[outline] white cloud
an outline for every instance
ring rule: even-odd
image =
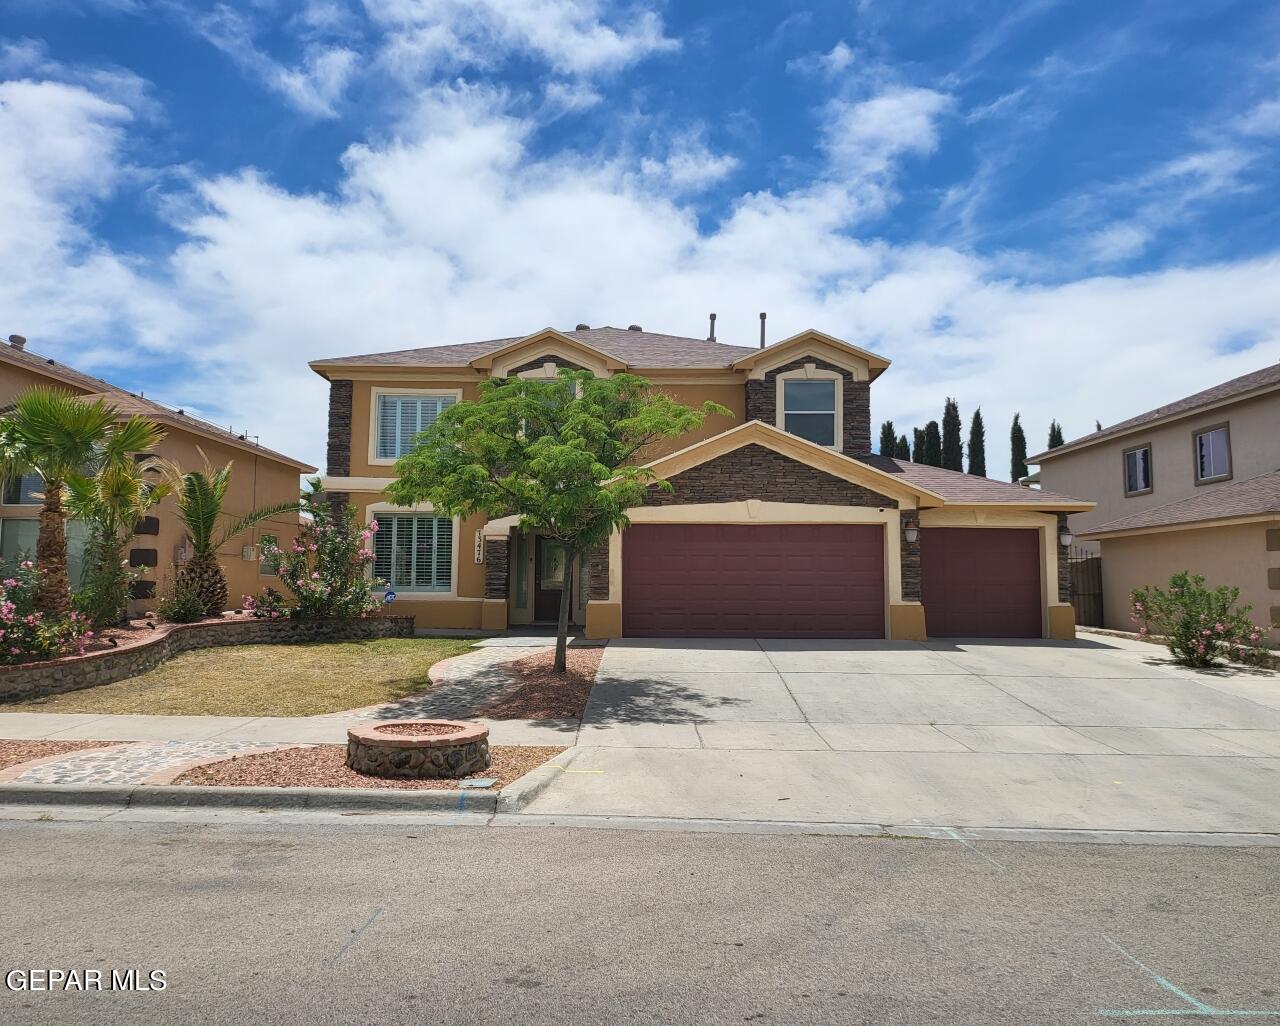
[[[839,145],[815,180],[788,191],[758,191],[736,197],[724,219],[708,227],[683,192],[722,166],[695,134],[636,156],[606,158],[565,149],[540,154],[523,100],[478,85],[428,88],[391,134],[347,149],[338,188],[323,194],[292,193],[252,170],[191,182],[192,195],[168,208],[185,241],[166,259],[147,261],[114,253],[89,230],[91,208],[130,180],[130,110],[77,84],[11,81],[0,88],[0,179],[0,268],[0,312],[38,348],[82,365],[138,357],[139,348],[181,356],[185,373],[151,394],[249,428],[266,443],[319,463],[324,448],[325,384],[305,367],[308,359],[514,335],[545,325],[640,323],[653,330],[701,335],[714,308],[722,340],[753,344],[759,310],[768,310],[772,341],[811,325],[894,358],[873,392],[874,418],[894,417],[900,431],[939,415],[944,396],[957,395],[966,416],[980,403],[987,419],[992,470],[1004,468],[1008,419],[1020,409],[1035,448],[1053,416],[1076,434],[1274,360],[1280,349],[1280,256],[1048,285],[1027,280],[1018,266],[936,245],[896,245],[857,236],[869,198],[889,187],[898,160],[936,147],[945,95],[899,88],[838,110]],[[1221,157],[1168,166],[1166,175],[1221,181],[1231,162]],[[1252,346],[1223,355],[1223,340],[1242,338]],[[114,343],[114,353],[85,347],[102,338]]]
[[[547,118],[582,112],[599,105],[603,100],[603,96],[596,90],[581,82],[566,82],[557,80],[549,82],[544,89],[543,98],[543,115]]]
[[[357,53],[344,46],[311,41],[306,44],[301,62],[294,66],[283,64],[255,44],[255,24],[247,15],[221,2],[207,13],[190,13],[192,25],[203,37],[301,112],[314,117],[328,118],[336,116],[336,109],[357,67]]]
[[[620,11],[604,0],[445,0],[363,0],[370,18],[388,33],[382,57],[390,68],[407,79],[422,80],[465,67],[491,68],[513,53],[543,60],[552,70],[569,75],[591,75],[619,70],[651,54],[678,49],[678,42],[665,36],[661,18],[654,11],[629,9]]]
[[[647,157],[641,158],[640,169],[643,177],[679,193],[700,191],[724,179],[740,164],[733,155],[712,153],[697,133],[687,133],[672,140],[664,158]]]
[[[836,43],[830,51],[810,54],[789,60],[787,64],[787,70],[805,73],[817,73],[829,76],[837,76],[844,72],[854,63],[856,55],[854,50],[842,40]]]
[[[1242,134],[1256,136],[1280,135],[1280,99],[1271,99],[1259,103],[1250,110],[1236,118],[1233,123],[1233,127]]]

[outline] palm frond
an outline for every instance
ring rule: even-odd
[[[301,503],[297,501],[290,501],[271,506],[257,509],[235,521],[225,529],[215,548],[220,548],[233,537],[263,521],[286,513],[297,512],[301,507]]]

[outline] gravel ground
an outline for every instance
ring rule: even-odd
[[[0,740],[0,770],[31,760],[82,750],[109,747],[121,743],[114,741],[69,740]]]
[[[387,788],[409,790],[432,789],[457,789],[457,780],[396,780],[367,776],[352,771],[345,765],[346,747],[341,745],[317,745],[231,758],[189,770],[174,780],[174,784],[232,786]],[[496,779],[495,789],[503,787],[567,749],[562,747],[496,746],[491,748],[491,768],[470,776]]]
[[[600,648],[568,649],[567,656],[567,672],[562,675],[553,672],[554,650],[549,650],[506,664],[502,669],[519,684],[490,705],[477,708],[474,716],[492,719],[571,719],[580,718],[589,697],[604,650]]]

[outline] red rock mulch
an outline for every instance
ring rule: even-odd
[[[187,770],[171,783],[183,785],[232,786],[381,788],[411,790],[434,789],[457,790],[458,782],[453,779],[419,780],[378,778],[357,773],[345,766],[346,747],[341,745],[317,745],[235,757]],[[564,751],[563,747],[495,746],[490,749],[492,766],[471,776],[496,780],[492,790],[498,790]]]
[[[513,689],[486,706],[477,707],[473,716],[491,719],[580,719],[589,697],[604,650],[600,648],[570,648],[566,655],[567,672],[559,675],[553,671],[554,651],[546,651],[506,664],[502,669],[519,683]]]
[[[399,736],[440,736],[458,733],[460,728],[452,724],[445,724],[429,722],[403,722],[373,727],[375,733]]]
[[[73,740],[12,740],[0,739],[0,770],[32,760],[87,749],[110,747],[120,743],[111,741]]]

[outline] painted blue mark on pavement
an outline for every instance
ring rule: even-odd
[[[1116,1018],[1137,1017],[1178,1017],[1191,1016],[1221,1018],[1258,1018],[1265,1017],[1280,1018],[1280,1010],[1218,1009],[1203,1002],[1179,988],[1167,979],[1144,964],[1108,936],[1102,935],[1107,944],[1149,976],[1158,986],[1186,1002],[1191,1007],[1163,1009],[1102,1009],[1097,1011],[1100,1016]]]
[[[339,960],[352,945],[373,923],[384,910],[380,907],[374,909],[373,913],[365,923],[360,927],[352,932],[352,934],[335,955],[333,961]]]

